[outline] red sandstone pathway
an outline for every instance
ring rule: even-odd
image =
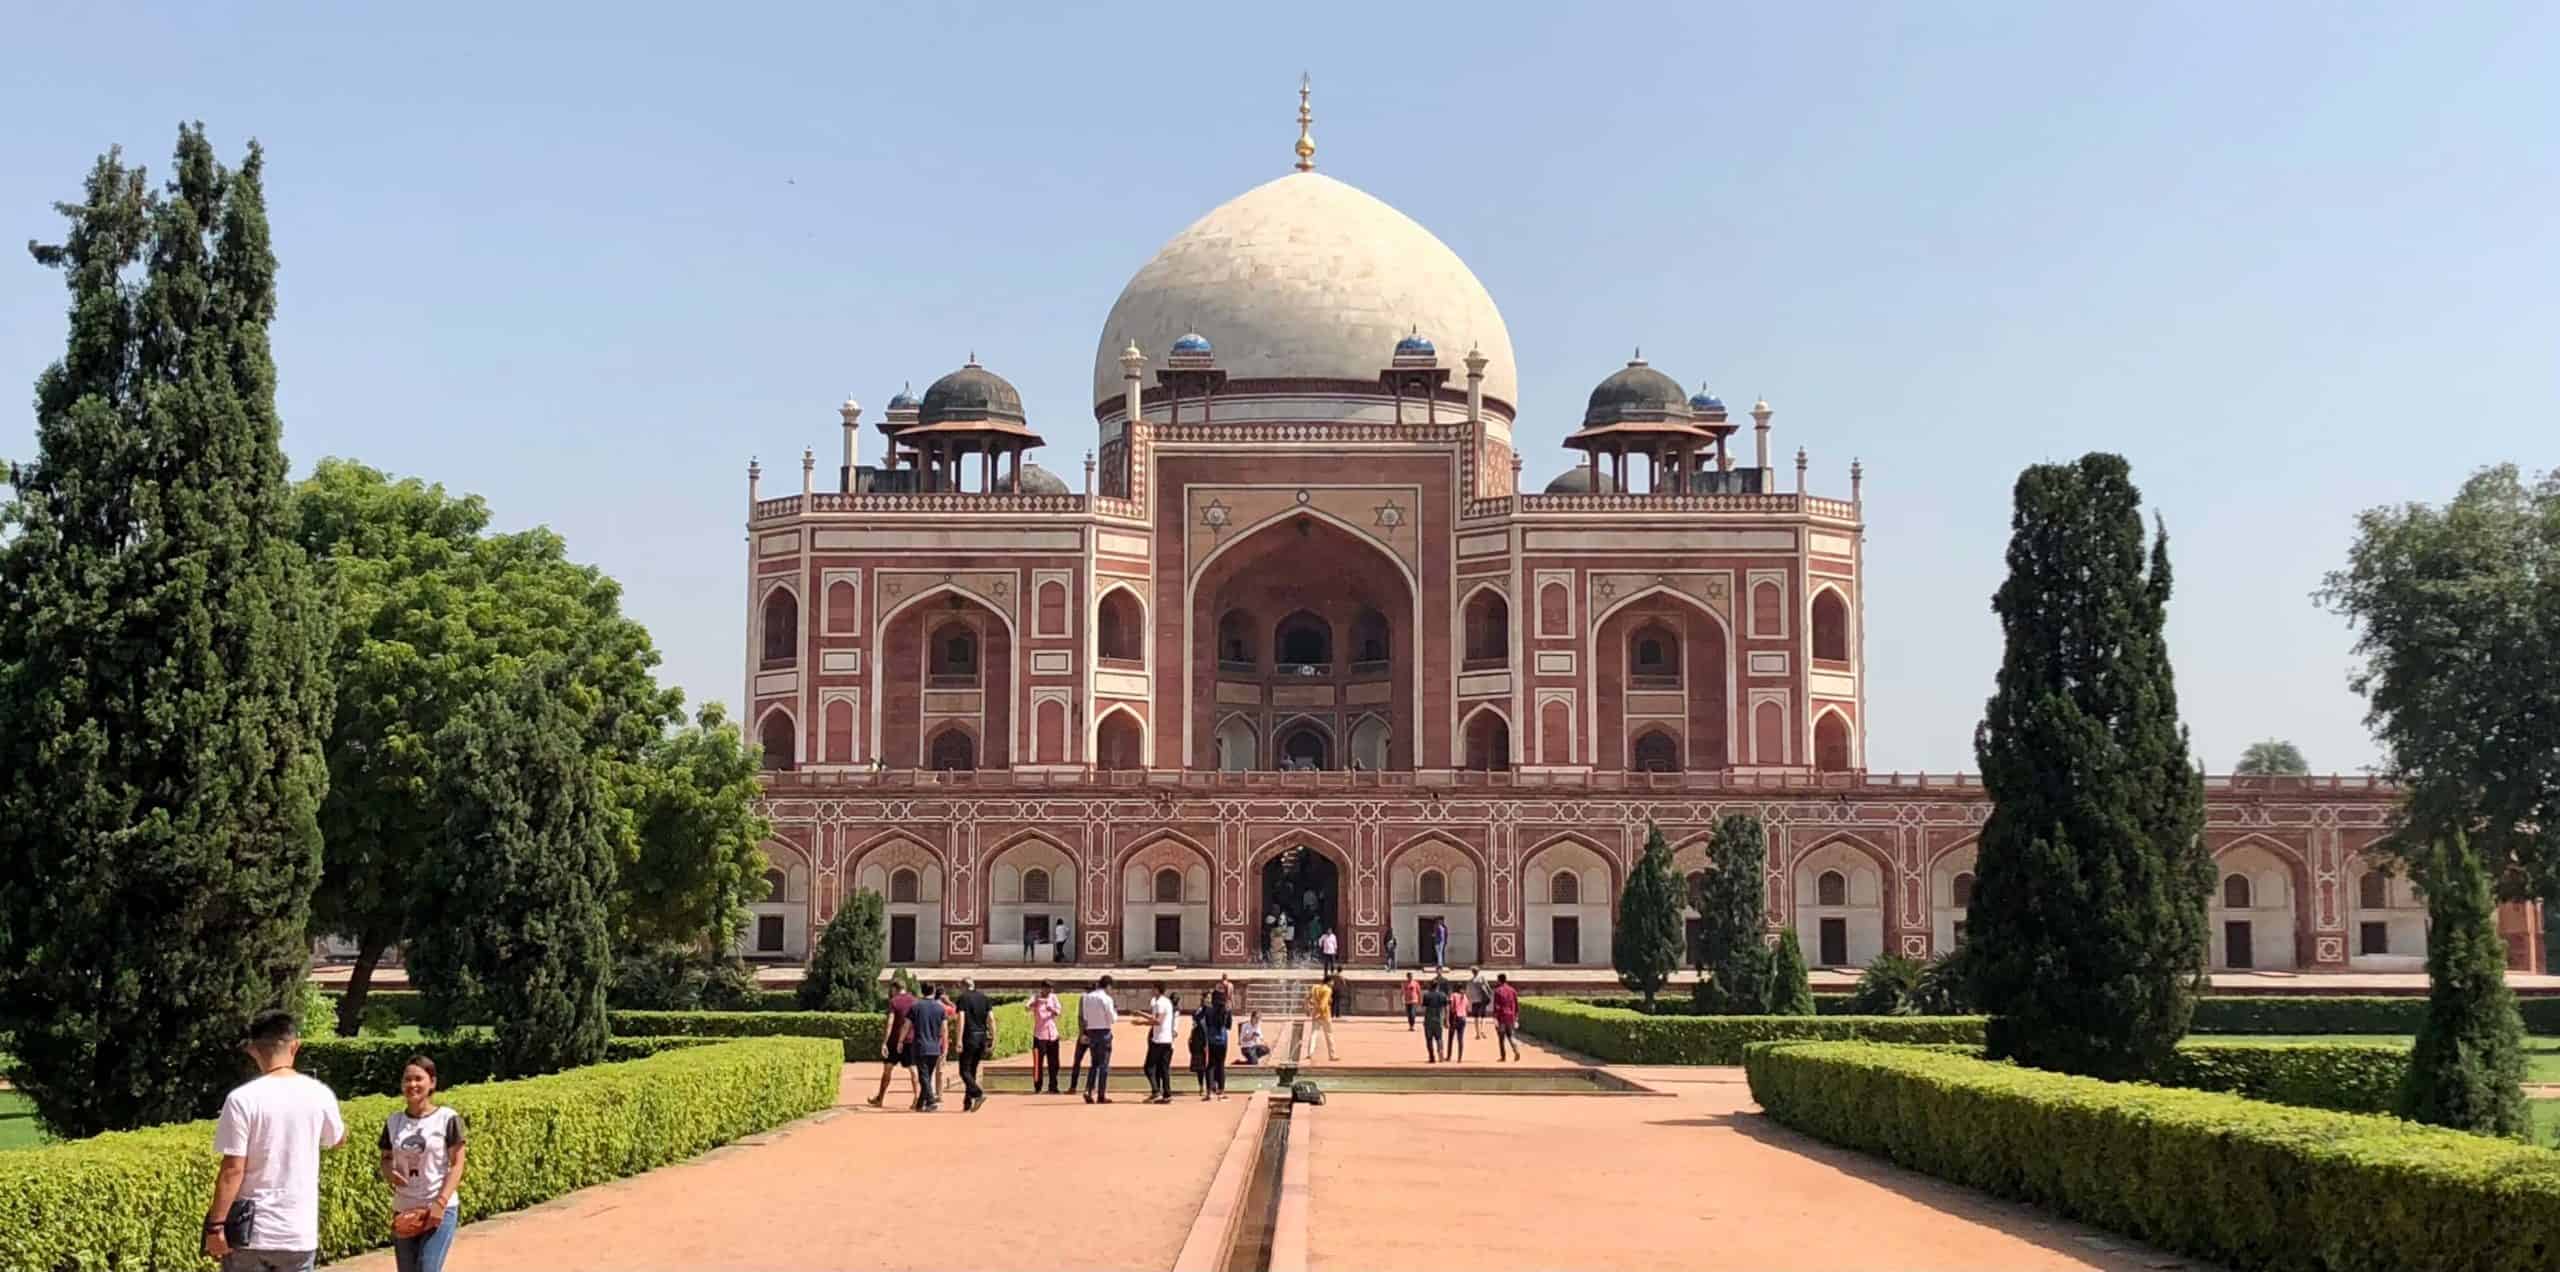
[[[1043,1269],[1170,1268],[1203,1201],[1216,1167],[1251,1099],[1146,1106],[1134,1063],[1111,1107],[1090,1107],[1073,1097],[998,1097],[974,1114],[961,1114],[956,1079],[942,1114],[922,1115],[903,1110],[903,1087],[893,1088],[890,1111],[855,1106],[875,1089],[877,1065],[850,1066],[832,1119],[801,1124],[769,1139],[581,1192],[526,1212],[466,1225],[458,1232],[449,1266],[474,1272],[714,1272],[783,1269]],[[350,1272],[391,1272],[395,1262],[387,1250],[331,1266]]]
[[[1780,1269],[1796,1272],[1865,1270],[2090,1269],[2123,1272],[2202,1266],[1798,1136],[1759,1116],[1738,1068],[1615,1068],[1610,1071],[1672,1094],[1672,1098],[1505,1095],[1333,1095],[1316,1113],[1310,1129],[1308,1267],[1317,1270],[1457,1266],[1469,1269]],[[1345,1035],[1377,1029],[1375,1022],[1349,1022]]]

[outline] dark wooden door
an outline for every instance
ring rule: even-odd
[[[1552,950],[1554,962],[1560,965],[1577,965],[1581,963],[1579,932],[1579,919],[1575,916],[1552,916]]]
[[[1818,940],[1818,963],[1827,967],[1839,967],[1847,965],[1849,961],[1847,942],[1846,920],[1842,918],[1824,918],[1819,921]]]
[[[1442,915],[1421,915],[1416,920],[1415,937],[1412,948],[1415,952],[1412,958],[1414,965],[1420,967],[1433,965],[1435,953],[1433,935],[1436,925],[1441,921]]]
[[[777,915],[758,916],[757,942],[757,952],[778,954],[784,952],[785,930],[784,917]]]
[[[916,960],[917,930],[915,916],[909,914],[891,915],[890,923],[888,959],[893,965],[911,963]]]
[[[1154,919],[1154,949],[1160,953],[1179,953],[1182,945],[1182,917],[1177,915],[1157,915]]]
[[[2226,964],[2233,969],[2254,969],[2254,955],[2251,923],[2247,921],[2227,921],[2224,925]]]

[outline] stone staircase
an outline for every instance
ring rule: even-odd
[[[1281,976],[1259,977],[1243,983],[1244,1004],[1238,1009],[1239,1014],[1256,1011],[1262,1014],[1267,1034],[1273,1022],[1302,1018],[1306,992],[1320,977],[1313,969]]]

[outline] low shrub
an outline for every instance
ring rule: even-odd
[[[669,1164],[830,1106],[836,1095],[841,1061],[835,1047],[787,1037],[685,1048],[639,1060],[455,1090],[447,1101],[469,1120],[471,1156],[460,1202],[466,1221],[516,1210],[583,1188]],[[0,1153],[0,1267],[16,1269],[192,1268],[219,1161],[212,1151],[213,1123],[205,1120]],[[391,1201],[370,1146],[400,1102],[393,1097],[362,1097],[343,1101],[350,1147],[321,1157],[321,1261],[388,1244]]]
[[[762,991],[757,988],[754,970],[728,950],[713,952],[689,945],[651,944],[617,951],[608,998],[609,1008],[640,1010],[750,1010],[760,1005]]]
[[[1983,1020],[1978,1017],[1716,1016],[1655,1015],[1561,999],[1533,998],[1520,1002],[1520,1028],[1534,1037],[1601,1060],[1615,1063],[1732,1065],[1741,1063],[1746,1043],[1784,1039],[1862,1039],[1883,1042],[1983,1045]]]
[[[608,1019],[614,1034],[656,1038],[693,1037],[699,1038],[785,1036],[840,1039],[845,1061],[874,1061],[880,1057],[887,1018],[884,1012],[849,1013],[786,1011],[699,1012],[616,1011]],[[994,1029],[990,1058],[1002,1058],[1029,1052],[1032,1028],[1026,1000],[991,997],[996,1003],[992,1018]],[[1062,1036],[1071,1036],[1078,1016],[1075,998],[1061,996],[1065,1009],[1060,1021]],[[956,1018],[951,1022],[950,1053],[956,1055],[959,1025]]]
[[[424,1054],[435,1062],[440,1088],[488,1082],[497,1076],[495,1037],[485,1033],[468,1033],[424,1041],[377,1037],[346,1039],[306,1039],[296,1067],[330,1086],[341,1098],[362,1094],[397,1095],[402,1072],[411,1056]],[[644,1058],[669,1049],[717,1043],[717,1037],[614,1037],[607,1042],[606,1062],[619,1062]]]
[[[1793,1042],[1750,1046],[1744,1058],[1753,1098],[1775,1121],[1825,1141],[1865,1151],[1952,1182],[2033,1203],[2174,1251],[2244,1269],[2475,1269],[2484,1272],[2536,1272],[2560,1264],[2560,1153],[2375,1116],[2286,1107],[2228,1094],[2105,1082],[1909,1048]]]
[[[2161,1085],[2201,1091],[2223,1092],[2284,1105],[2358,1113],[2388,1114],[2394,1112],[2398,1090],[2411,1058],[2408,1046],[2396,1043],[2315,1043],[2247,1042],[2189,1038],[2173,1052],[2170,1071],[2159,1076]]]

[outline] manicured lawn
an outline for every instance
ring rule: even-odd
[[[37,1125],[32,1104],[28,1097],[16,1091],[0,1091],[0,1150],[29,1147],[42,1142],[44,1138]]]
[[[2555,1141],[2555,1136],[2560,1136],[2560,1099],[2543,1099],[2531,1101],[2534,1142],[2548,1146],[2560,1147]]]
[[[2525,1082],[2535,1084],[2560,1084],[2560,1037],[2530,1036],[2525,1039],[2526,1059]],[[2414,1044],[2411,1036],[2368,1035],[2265,1035],[2189,1034],[2191,1038],[2240,1041],[2344,1043],[2354,1042]]]

